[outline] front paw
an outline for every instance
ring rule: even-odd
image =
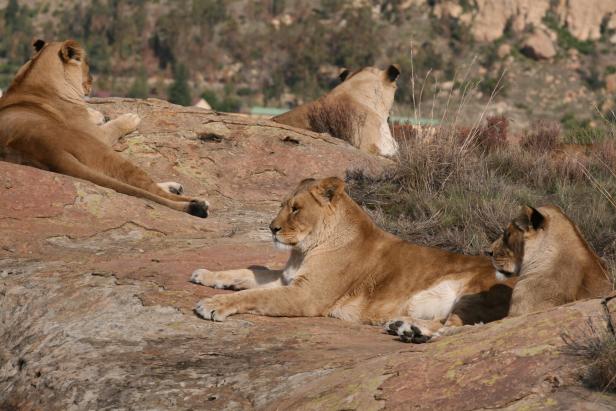
[[[411,343],[416,343],[416,344],[428,342],[432,337],[425,332],[421,330],[421,328],[413,324],[406,321],[400,320],[393,320],[385,324],[385,331],[390,334],[399,336],[402,342]]]
[[[234,288],[230,285],[225,283],[225,282],[218,278],[217,273],[210,271],[206,269],[197,269],[192,273],[190,281],[193,283],[202,285],[210,287],[217,289],[227,289]]]
[[[105,123],[105,115],[102,113],[96,110],[89,108],[87,108],[90,118],[90,120],[95,124],[99,126]]]
[[[136,130],[141,121],[141,119],[137,114],[131,113],[120,115],[120,116],[113,121],[121,127],[123,132],[127,134],[132,132]]]
[[[213,321],[222,322],[230,315],[234,314],[236,312],[226,300],[226,296],[222,295],[218,295],[211,298],[204,299],[199,302],[194,309],[195,313],[204,319]]]
[[[206,269],[196,269],[191,275],[190,282],[197,284],[208,286],[211,286],[207,280],[209,274],[212,274],[212,272]]]

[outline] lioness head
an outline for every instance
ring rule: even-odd
[[[295,248],[305,250],[319,243],[324,232],[323,228],[334,218],[336,204],[344,194],[344,182],[337,177],[331,177],[320,180],[310,179],[303,180],[291,195],[282,202],[280,211],[270,225],[274,243],[281,248]]]
[[[32,56],[19,70],[8,91],[13,90],[19,86],[44,89],[52,88],[59,94],[67,94],[77,97],[82,97],[91,93],[92,81],[85,51],[77,41],[69,40],[62,42],[53,42],[47,43],[42,40],[36,40],[33,44],[34,51]]]
[[[397,88],[396,81],[400,74],[400,70],[397,64],[392,64],[387,69],[383,70],[373,67],[365,67],[359,70],[352,72],[347,69],[343,70],[339,76],[341,83],[335,88],[339,91],[343,91],[355,96],[363,102],[387,118],[392,107],[394,100],[395,92]]]
[[[533,242],[540,233],[545,227],[546,220],[544,215],[534,208],[527,206],[523,206],[520,215],[511,221],[501,236],[492,245],[489,253],[492,259],[492,263],[497,272],[497,276],[501,275],[505,277],[519,276],[520,274],[525,253],[525,245]]]

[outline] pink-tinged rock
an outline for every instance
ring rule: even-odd
[[[380,171],[388,162],[364,154],[345,143],[329,137],[247,118],[179,107],[153,100],[96,100],[96,107],[112,117],[125,112],[137,112],[144,118],[139,130],[116,148],[161,181],[175,180],[184,184],[186,192],[207,197],[213,204],[211,218],[199,219],[138,198],[125,196],[80,180],[22,166],[0,162],[0,409],[38,410],[127,409],[285,410],[290,409],[421,409],[464,410],[505,407],[512,409],[613,409],[614,397],[586,390],[578,381],[585,362],[562,353],[561,331],[580,332],[588,316],[604,322],[604,310],[599,300],[584,301],[541,313],[469,329],[436,342],[419,346],[402,344],[377,328],[329,318],[273,318],[243,315],[219,324],[199,319],[191,311],[198,299],[222,292],[187,282],[194,268],[225,269],[258,265],[281,267],[288,255],[272,248],[267,227],[283,196],[302,179],[311,176],[343,175],[348,168],[360,167]]]
[[[556,50],[552,41],[546,32],[541,30],[537,30],[526,38],[522,46],[522,52],[532,58],[537,60],[550,59],[556,55]]]

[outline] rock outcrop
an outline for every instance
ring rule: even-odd
[[[612,94],[616,93],[616,73],[613,73],[606,76],[605,77],[605,87],[607,92]]]
[[[541,30],[537,30],[524,40],[521,51],[528,56],[537,60],[550,59],[556,55],[556,50],[548,34]]]
[[[256,265],[280,266],[288,256],[271,248],[267,226],[281,199],[300,179],[311,176],[343,175],[347,168],[361,167],[376,173],[386,165],[383,160],[367,156],[345,143],[327,136],[292,129],[273,123],[190,108],[183,108],[152,100],[95,100],[94,107],[113,117],[124,112],[137,112],[144,118],[139,130],[117,148],[160,180],[175,180],[183,183],[187,192],[208,198],[212,204],[212,217],[203,220],[62,175],[0,161],[0,409],[37,410],[129,409],[425,409],[455,410],[492,409],[578,409],[591,404],[593,410],[613,409],[614,397],[584,389],[578,380],[584,361],[563,353],[562,331],[578,335],[589,317],[603,328],[605,310],[599,300],[582,301],[541,313],[475,327],[433,343],[418,346],[402,344],[378,328],[325,318],[272,318],[242,315],[221,323],[204,322],[191,312],[197,299],[222,292],[188,283],[191,271],[198,267],[218,269]]]
[[[507,27],[517,33],[522,33],[529,28],[544,28],[544,19],[548,11],[552,11],[560,23],[568,29],[574,37],[580,40],[598,40],[601,36],[601,28],[605,21],[611,22],[611,18],[616,14],[616,0],[559,0],[555,2],[551,0],[504,0],[500,1],[486,0],[477,0],[469,3],[467,10],[460,7],[459,2],[450,0],[439,3],[435,7],[435,13],[440,16],[449,16],[460,19],[463,23],[468,24],[475,39],[481,42],[492,42],[503,35]]]

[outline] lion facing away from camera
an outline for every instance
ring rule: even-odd
[[[341,83],[327,94],[314,101],[301,105],[290,111],[275,117],[271,120],[279,123],[316,132],[326,132],[333,136],[347,141],[364,152],[386,156],[392,156],[397,153],[398,145],[391,133],[388,122],[388,118],[393,104],[396,87],[396,81],[400,73],[398,65],[390,65],[385,71],[374,67],[366,67],[355,72],[344,70],[339,77]]]
[[[602,296],[610,292],[612,287],[606,266],[593,251],[583,237],[574,222],[557,206],[550,205],[537,208],[523,206],[520,215],[511,221],[501,236],[494,242],[490,251],[498,279],[519,278],[513,292],[509,316],[516,316],[538,311],[571,302],[579,299]]]
[[[292,249],[285,270],[245,269],[216,272],[201,269],[194,272],[190,281],[207,286],[243,290],[236,293],[216,296],[200,301],[195,311],[206,320],[222,321],[233,314],[248,313],[270,316],[328,316],[350,321],[384,325],[389,332],[399,335],[404,341],[423,342],[440,333],[445,327],[493,321],[504,317],[508,310],[513,280],[506,284],[497,282],[489,257],[469,256],[412,244],[378,228],[367,214],[345,193],[343,180],[333,177],[320,180],[306,179],[282,203],[281,209],[270,226],[275,244]]]
[[[87,107],[84,97],[91,92],[92,81],[84,49],[74,40],[47,43],[38,39],[34,44],[34,55],[20,69],[5,94],[0,99],[0,153],[35,166],[89,181],[125,194],[145,198],[177,210],[201,217],[207,217],[208,205],[206,201],[179,195],[183,188],[177,183],[155,183],[148,174],[113,150],[111,146],[122,136],[135,130],[141,120],[136,114],[126,114],[104,124],[104,115]]]

